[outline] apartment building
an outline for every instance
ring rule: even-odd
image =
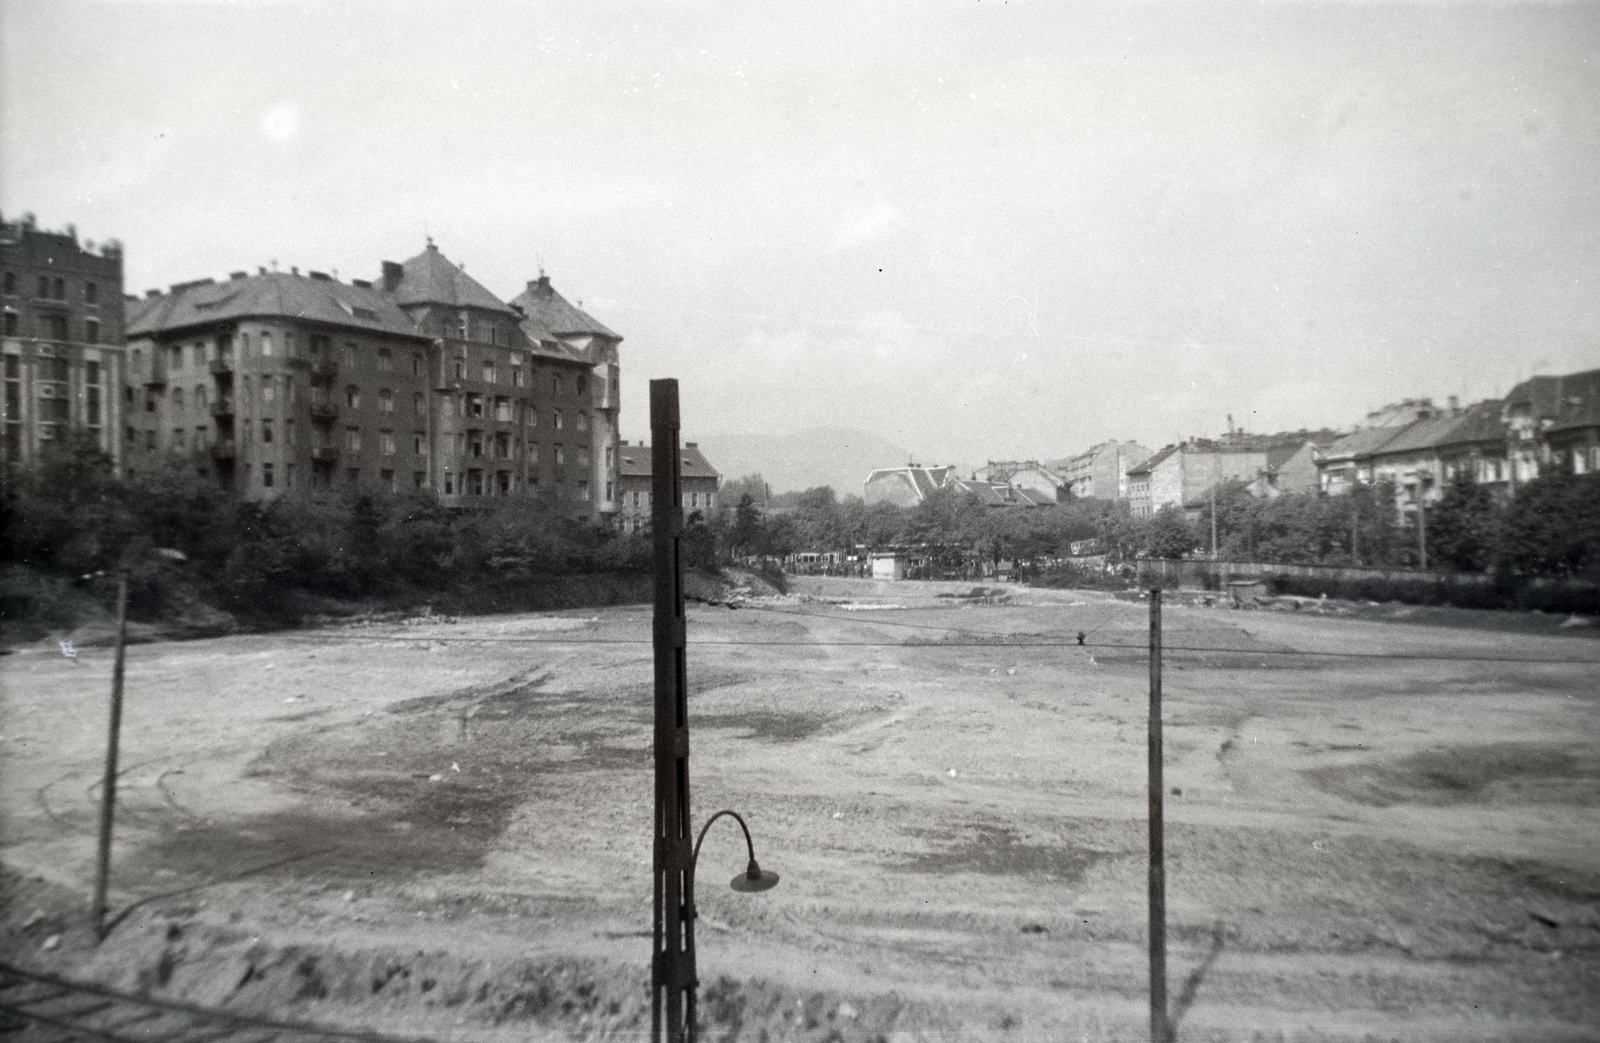
[[[430,243],[406,262],[382,262],[379,280],[341,280],[324,272],[234,272],[226,281],[199,280],[148,293],[129,312],[125,437],[133,449],[122,463],[124,474],[177,459],[219,479],[245,498],[268,499],[296,490],[427,491],[456,506],[502,497],[536,495],[578,520],[607,524],[615,511],[615,453],[604,453],[606,433],[616,427],[617,335],[600,326],[581,350],[538,326],[522,307],[501,301]]]
[[[118,393],[125,380],[125,361],[120,347],[123,331],[122,250],[118,243],[79,242],[75,230],[55,231],[40,230],[30,214],[17,221],[0,221],[0,304],[3,308],[3,440],[0,454],[9,465],[33,462],[44,447],[74,431],[86,432],[104,452],[119,460],[124,450],[121,434],[122,401]]]

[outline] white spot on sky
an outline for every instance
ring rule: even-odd
[[[282,102],[265,111],[261,118],[260,128],[263,135],[267,140],[275,144],[287,144],[298,135],[300,128],[300,117],[297,109],[292,103]]]

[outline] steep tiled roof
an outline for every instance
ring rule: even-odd
[[[1367,455],[1386,455],[1436,449],[1447,446],[1486,441],[1497,441],[1504,438],[1504,429],[1500,421],[1501,401],[1485,401],[1458,413],[1445,413],[1418,420],[1400,430],[1395,437]]]
[[[529,282],[525,291],[512,300],[512,304],[521,308],[525,316],[522,324],[531,339],[546,339],[577,335],[596,335],[620,341],[620,336],[569,302],[553,289],[547,276],[541,275],[539,279]]]
[[[1127,475],[1147,473],[1174,454],[1178,452],[1180,447],[1174,446],[1168,446],[1157,452],[1145,461],[1137,466],[1128,470]]]
[[[653,450],[651,446],[623,444],[619,449],[619,475],[623,477],[651,477]],[[721,475],[709,462],[696,444],[687,443],[680,447],[681,461],[680,475],[684,478],[717,478]]]
[[[1559,431],[1600,425],[1600,370],[1594,370],[1557,377],[1556,395],[1558,406],[1548,430]]]
[[[369,287],[345,284],[327,277],[275,272],[234,278],[222,283],[206,280],[174,286],[170,292],[128,306],[127,336],[134,337],[254,317],[281,317],[427,339],[395,304]]]
[[[1364,457],[1382,449],[1402,432],[1405,428],[1389,427],[1371,427],[1358,430],[1337,440],[1324,451],[1323,462],[1327,463]]]
[[[398,304],[408,307],[427,304],[441,305],[453,308],[469,307],[515,315],[514,311],[445,257],[430,240],[423,252],[402,263],[400,280],[387,292]]]

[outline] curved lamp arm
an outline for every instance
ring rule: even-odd
[[[747,870],[732,880],[731,885],[735,890],[750,892],[766,890],[776,885],[779,879],[777,874],[761,869],[754,855],[753,844],[747,825],[739,814],[731,810],[722,810],[713,815],[703,826],[697,839],[691,856],[691,875],[697,865],[699,852],[705,836],[712,824],[722,816],[730,816],[738,822],[746,839],[749,858]]]

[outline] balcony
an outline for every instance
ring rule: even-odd
[[[236,443],[230,440],[214,443],[209,448],[210,454],[215,461],[222,462],[232,461],[237,457]]]
[[[210,404],[209,411],[212,416],[219,418],[233,416],[235,412],[234,401],[230,398],[220,398],[215,400]]]
[[[232,375],[234,371],[234,363],[232,357],[225,357],[212,360],[209,365],[210,372],[216,376],[225,376]]]
[[[339,408],[336,403],[324,402],[312,402],[309,407],[310,416],[313,420],[330,422],[338,418]]]
[[[318,446],[312,448],[312,461],[328,463],[335,462],[339,459],[339,448],[336,446]]]

